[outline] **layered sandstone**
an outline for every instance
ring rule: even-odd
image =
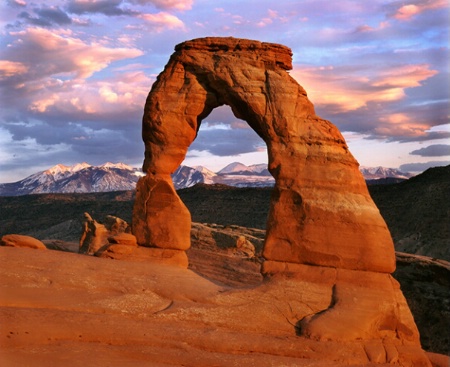
[[[17,247],[21,247],[35,249],[46,249],[45,244],[41,241],[33,237],[24,235],[14,234],[3,235],[0,241],[0,246]]]
[[[190,215],[173,188],[170,176],[182,162],[190,145],[196,137],[201,122],[215,108],[225,104],[230,106],[235,116],[244,120],[258,133],[267,145],[269,157],[269,169],[277,182],[272,196],[264,255],[270,262],[304,264],[389,273],[395,269],[393,244],[385,223],[370,197],[363,178],[358,169],[358,164],[349,151],[343,137],[333,124],[316,116],[313,105],[308,99],[305,91],[286,71],[292,68],[291,49],[281,45],[231,38],[204,38],[185,42],[177,46],[164,70],[153,85],[146,102],[143,120],[143,139],[145,143],[145,159],[143,168],[147,175],[139,183],[133,218],[133,230],[140,245],[184,250],[189,247]]]
[[[188,148],[195,138],[202,122],[215,108],[225,104],[230,106],[235,116],[246,121],[266,143],[269,157],[269,169],[275,180],[275,187],[272,194],[263,254],[265,261],[261,270],[272,285],[284,278],[297,279],[296,286],[301,294],[291,293],[292,297],[305,298],[309,291],[320,288],[322,292],[320,306],[311,307],[308,313],[298,313],[293,319],[298,334],[311,339],[340,341],[375,340],[376,347],[367,346],[366,353],[373,356],[375,362],[395,362],[396,357],[389,348],[378,344],[381,340],[388,345],[404,344],[420,351],[419,333],[398,284],[389,274],[395,269],[395,253],[389,230],[370,196],[363,177],[341,134],[333,124],[317,116],[305,90],[287,73],[292,67],[290,49],[280,45],[230,38],[204,38],[185,42],[177,46],[164,70],[153,85],[146,102],[143,120],[143,139],[145,144],[144,177],[138,182],[133,214],[133,231],[139,245],[151,247],[160,251],[183,251],[189,248],[191,220],[189,212],[175,191],[170,176],[184,159]]]

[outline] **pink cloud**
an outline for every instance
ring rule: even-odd
[[[371,75],[367,73],[345,69],[340,70],[333,67],[302,67],[294,69],[291,74],[308,92],[310,98],[316,105],[333,105],[336,112],[345,112],[352,111],[365,106],[371,102],[389,102],[400,100],[405,97],[405,89],[420,86],[421,82],[435,75],[437,71],[431,70],[427,64],[420,64],[418,65],[405,65],[381,71],[378,75]]]
[[[97,42],[87,43],[78,38],[74,37],[72,33],[68,31],[52,31],[41,28],[28,28],[23,31],[10,33],[17,38],[8,51],[12,57],[19,60],[28,67],[30,75],[30,79],[38,79],[53,75],[74,75],[78,78],[88,78],[94,73],[99,71],[105,68],[114,61],[141,56],[143,52],[134,48],[112,48],[104,46]]]
[[[400,88],[408,88],[420,86],[421,84],[420,82],[429,78],[437,74],[437,70],[430,70],[429,68],[430,66],[426,64],[419,64],[417,65],[408,65],[400,66],[394,69],[383,71],[376,79],[372,84],[373,86],[380,87],[391,88],[389,87]]]
[[[418,6],[411,4],[407,5],[405,5],[398,9],[396,15],[395,13],[394,18],[401,20],[407,20],[411,18],[415,15],[421,12],[421,8]]]
[[[446,8],[448,5],[448,1],[444,0],[434,0],[430,1],[427,1],[421,4],[420,2],[413,4],[408,4],[401,6],[393,16],[395,19],[402,20],[409,20],[416,15],[424,12],[428,10],[438,9],[442,8]]]
[[[279,15],[279,12],[268,8],[267,12],[267,16],[261,19],[256,25],[259,27],[264,27],[273,23],[276,21],[280,22],[285,23],[288,21],[288,17],[283,17]]]
[[[0,60],[0,80],[4,80],[11,77],[15,75],[18,75],[26,73],[28,71],[28,67],[22,63],[21,62],[17,62],[6,60]]]
[[[39,91],[39,97],[31,101],[27,109],[38,114],[48,113],[62,115],[78,115],[77,119],[89,115],[94,115],[100,119],[105,116],[114,115],[119,115],[127,112],[135,112],[141,110],[147,96],[153,80],[140,71],[122,73],[114,78],[96,81],[82,80],[74,81],[60,82],[58,86],[47,84]]]
[[[152,14],[149,13],[138,16],[143,19],[154,27],[155,31],[159,33],[167,29],[171,30],[176,29],[186,30],[183,22],[177,17],[173,15],[166,12],[158,12],[160,13]]]
[[[414,137],[418,136],[425,135],[430,126],[424,123],[420,123],[415,120],[413,116],[410,116],[403,113],[395,113],[393,114],[379,117],[380,124],[373,129],[373,134],[374,133],[380,136],[393,136]]]

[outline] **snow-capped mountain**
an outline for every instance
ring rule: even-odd
[[[175,189],[187,188],[199,183],[205,183],[205,179],[206,175],[204,175],[201,171],[191,167],[181,165],[172,175],[172,179]]]
[[[269,172],[266,164],[257,164],[248,166],[239,162],[235,162],[228,165],[216,173],[203,166],[192,167],[184,166],[180,166],[172,176],[175,188],[178,189],[187,188],[199,183],[210,184],[221,184],[238,187],[265,187],[274,185],[274,179]]]
[[[13,196],[44,193],[80,193],[131,190],[135,188],[137,180],[143,174],[137,169],[121,163],[114,164],[109,162],[99,166],[93,166],[86,163],[82,163],[71,166],[67,166],[60,164],[54,166],[47,170],[36,173],[18,182],[10,183],[0,184],[0,196]]]
[[[114,191],[131,190],[135,189],[139,177],[145,175],[137,169],[122,163],[113,164],[109,162],[99,166],[93,166],[86,163],[81,163],[70,166],[59,164],[47,170],[36,173],[20,181],[13,183],[0,184],[0,196],[13,196],[43,193],[80,193]],[[274,179],[269,172],[266,164],[257,164],[248,166],[237,161],[228,165],[216,173],[203,166],[190,167],[181,165],[171,176],[176,190],[190,187],[200,183],[207,184],[221,184],[238,187],[265,187],[274,185]],[[367,167],[361,166],[360,170],[368,184],[392,183],[412,177],[411,173],[405,173],[393,168],[377,167]]]
[[[257,164],[248,166],[239,162],[233,162],[216,173],[202,166],[195,167],[181,166],[172,176],[176,190],[177,189],[187,188],[199,183],[212,184],[222,184],[239,187],[265,187],[274,185],[274,180],[267,168],[267,164]],[[412,174],[403,172],[393,168],[377,167],[367,167],[361,166],[360,170],[368,184],[383,183],[392,183],[404,180],[413,176]]]
[[[401,172],[400,170],[392,168],[388,168],[380,166],[376,167],[372,167],[360,166],[360,170],[366,180],[382,179],[387,178],[408,179],[414,175],[410,173]]]
[[[238,162],[233,162],[222,169],[216,174],[221,175],[255,175],[271,176],[267,168],[267,164],[256,164],[248,166]]]
[[[213,184],[214,182],[214,180],[217,175],[217,174],[207,168],[203,166],[194,166],[196,167],[192,167],[197,171],[198,171],[203,175],[203,179],[204,179],[203,183],[208,184]]]

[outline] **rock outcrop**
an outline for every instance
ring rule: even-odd
[[[108,243],[107,239],[109,234],[109,233],[106,227],[92,218],[89,213],[85,212],[83,216],[81,236],[79,242],[79,252],[91,255],[95,254],[101,247]]]
[[[397,363],[396,344],[410,345],[414,356],[401,358],[423,361],[417,328],[397,283],[390,274],[395,270],[394,246],[388,228],[371,198],[357,162],[349,151],[344,139],[334,124],[317,116],[305,90],[286,72],[292,68],[290,49],[281,45],[231,38],[202,38],[178,44],[168,63],[153,85],[146,102],[143,120],[143,139],[145,144],[144,177],[139,180],[133,212],[133,231],[139,245],[162,251],[186,251],[190,245],[191,214],[175,192],[170,176],[184,159],[188,148],[196,137],[202,121],[215,108],[225,104],[230,106],[235,116],[246,121],[266,143],[269,157],[269,170],[275,179],[275,187],[272,194],[263,253],[265,261],[262,267],[263,274],[282,287],[287,278],[298,280],[298,286],[307,289],[318,286],[322,290],[321,305],[308,315],[299,316],[295,323],[299,335],[318,340],[350,341],[359,340],[375,340],[374,346],[367,344],[366,352],[373,363]]]
[[[226,104],[230,106],[235,116],[246,121],[268,145],[269,169],[276,182],[271,201],[264,257],[271,262],[304,264],[389,273],[396,267],[392,240],[385,223],[369,195],[364,179],[358,169],[358,164],[349,151],[343,137],[333,124],[318,117],[304,90],[286,71],[292,69],[291,50],[281,45],[231,38],[204,38],[185,42],[176,46],[175,50],[164,70],[153,85],[146,102],[143,120],[143,139],[145,143],[145,158],[143,169],[147,175],[138,182],[133,217],[133,231],[140,245],[181,250],[189,248],[190,214],[175,192],[170,177],[184,159],[188,148],[196,137],[201,122],[214,108]]]
[[[255,248],[253,244],[244,236],[239,236],[239,237],[236,242],[236,250],[235,248],[234,254],[242,255],[249,258],[254,258],[255,256]]]
[[[17,247],[22,247],[34,249],[47,249],[44,243],[37,239],[33,237],[24,235],[14,234],[3,235],[0,241],[0,246]]]
[[[89,213],[85,212],[83,218],[81,236],[79,242],[79,252],[91,255],[97,254],[97,252],[104,252],[108,246],[112,245],[123,246],[137,246],[137,242],[135,236],[130,233],[130,228],[127,222],[120,218],[115,216],[109,215],[105,216],[104,224],[98,222],[91,217]]]

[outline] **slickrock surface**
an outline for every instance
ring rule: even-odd
[[[386,361],[396,362],[400,366],[431,366],[425,354],[412,345],[401,340],[382,339],[342,341],[319,341],[298,335],[297,321],[328,306],[332,295],[330,289],[314,279],[275,279],[246,286],[245,272],[241,273],[242,284],[233,287],[216,284],[190,270],[149,262],[118,261],[73,253],[57,251],[36,251],[31,249],[0,247],[0,278],[0,365],[5,366],[117,366],[234,366],[387,366]],[[354,319],[356,323],[361,314],[357,314]]]
[[[1,237],[0,242],[0,246],[17,247],[22,247],[34,249],[47,249],[44,243],[37,239],[30,236],[15,234],[9,234]]]

